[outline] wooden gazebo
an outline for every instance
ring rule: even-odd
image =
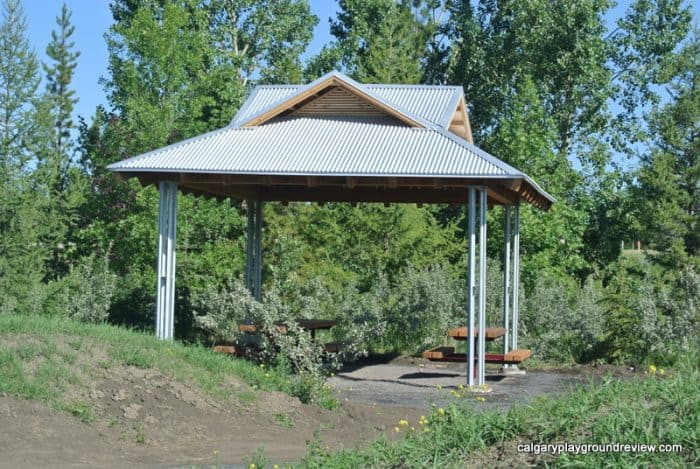
[[[503,321],[507,332],[503,353],[518,347],[519,207],[522,200],[547,211],[555,200],[523,173],[473,145],[465,100],[461,87],[359,84],[339,72],[332,72],[307,85],[257,86],[229,126],[110,165],[109,169],[125,178],[136,177],[143,185],[154,184],[160,189],[156,329],[158,337],[171,340],[173,333],[177,191],[208,197],[246,199],[248,216],[246,281],[254,297],[260,299],[261,267],[262,204],[266,201],[371,202],[398,203],[446,203],[467,205],[468,258],[467,325],[470,335],[467,365],[468,385],[483,384],[485,343],[482,333],[474,344],[474,327],[485,330],[486,248],[479,248],[478,267],[476,260],[477,245],[486,247],[486,210],[492,205],[505,205],[505,277]],[[478,365],[478,377],[474,383],[474,367]]]

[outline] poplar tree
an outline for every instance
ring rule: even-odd
[[[330,31],[335,40],[309,61],[306,71],[307,79],[313,79],[333,69],[340,69],[359,81],[367,83],[420,83],[423,76],[422,61],[427,53],[429,29],[419,19],[411,7],[412,3],[424,3],[387,0],[340,0],[338,16],[331,24]]]
[[[674,77],[670,88],[671,100],[657,108],[648,118],[654,144],[648,153],[642,157],[642,163],[638,173],[638,182],[632,194],[637,203],[637,218],[640,224],[640,236],[655,250],[661,251],[657,259],[675,269],[687,264],[692,256],[697,265],[700,253],[700,39],[696,31],[692,38],[669,67]]]

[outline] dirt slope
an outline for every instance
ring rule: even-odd
[[[306,450],[306,442],[314,438],[314,431],[319,430],[323,444],[335,449],[357,445],[373,438],[386,428],[392,428],[400,418],[416,419],[419,410],[346,403],[341,408],[330,411],[307,405],[283,393],[260,393],[258,399],[233,404],[219,402],[156,371],[127,367],[110,369],[102,379],[93,381],[84,397],[93,408],[91,422],[82,422],[79,417],[55,410],[40,402],[0,395],[0,467],[77,466],[119,467],[204,464],[221,463],[239,463],[250,457],[258,447],[264,447],[266,455],[275,462],[300,461]]]

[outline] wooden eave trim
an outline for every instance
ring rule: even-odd
[[[448,130],[454,126],[462,129],[463,134],[457,134],[461,137],[473,144],[473,138],[468,114],[465,100],[463,96],[461,96],[456,105],[453,111],[453,117],[448,125]],[[459,120],[454,116],[459,111]]]
[[[462,106],[462,111],[466,129],[466,139],[469,143],[474,144],[470,120],[465,99],[463,96],[460,101]]]
[[[323,201],[324,196],[329,201],[368,202],[459,203],[466,201],[465,189],[470,186],[486,186],[489,200],[492,204],[511,205],[524,200],[547,212],[553,203],[542,195],[529,182],[491,179],[379,177],[343,176],[296,176],[172,173],[121,173],[123,180],[135,176],[143,186],[157,185],[162,180],[175,181],[185,192],[219,198],[260,199],[300,201],[306,196],[310,202]]]

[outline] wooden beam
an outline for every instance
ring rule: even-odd
[[[508,182],[504,182],[504,185],[509,189],[513,191],[518,192],[523,182],[523,179],[513,179]]]
[[[220,184],[198,183],[188,182],[179,186],[185,188],[190,188],[201,193],[206,193],[218,196],[229,197],[237,199],[245,200],[249,199],[254,200],[258,200],[258,192],[255,187],[247,186],[225,186]]]
[[[271,194],[282,194],[283,199],[289,193],[297,201],[317,201],[327,197],[326,201],[369,202],[464,203],[464,190],[470,186],[486,186],[490,204],[513,204],[522,199],[545,211],[551,207],[551,202],[539,193],[532,185],[521,179],[483,179],[386,176],[382,177],[360,176],[324,176],[239,174],[142,172],[121,172],[116,174],[125,179],[135,177],[145,186],[152,185],[157,186],[161,180],[172,180],[184,187],[190,187],[199,193],[212,194],[221,197],[246,198],[257,199],[261,189],[266,188]],[[300,194],[306,194],[306,198],[302,198]],[[426,199],[421,194],[428,194]]]
[[[278,201],[300,201],[315,202],[319,201],[334,202],[380,202],[393,203],[448,203],[463,204],[464,191],[459,189],[447,190],[421,189],[423,190],[401,189],[389,190],[378,188],[357,188],[353,190],[340,187],[320,187],[312,189],[304,187],[277,186],[279,187],[260,187],[260,196],[261,200]]]

